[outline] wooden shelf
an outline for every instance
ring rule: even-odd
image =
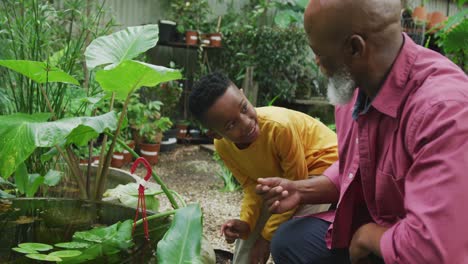
[[[291,103],[295,104],[304,105],[330,105],[330,104],[326,98],[322,97],[313,97],[309,99],[293,99]]]
[[[200,47],[201,46],[205,49],[219,49],[223,47],[216,47],[203,45],[189,45],[184,42],[162,42],[164,43],[159,43],[156,45],[163,46],[179,48],[194,49],[199,49]]]

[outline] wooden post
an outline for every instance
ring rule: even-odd
[[[257,104],[258,90],[258,83],[254,81],[254,67],[251,66],[246,68],[246,73],[243,81],[242,88],[244,91],[244,93],[247,98],[251,103],[254,106],[258,105]]]

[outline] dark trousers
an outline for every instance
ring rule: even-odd
[[[276,264],[350,264],[348,249],[328,249],[326,245],[325,238],[326,233],[330,224],[329,222],[313,217],[305,217],[292,219],[280,225],[271,242],[271,253]],[[384,263],[382,259],[372,256],[372,263]]]

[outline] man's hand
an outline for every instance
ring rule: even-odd
[[[224,235],[226,240],[229,244],[233,243],[236,239],[241,237],[248,236],[250,232],[250,226],[245,222],[238,219],[232,219],[227,221],[222,225],[221,230],[221,235]]]
[[[367,223],[362,226],[354,233],[349,249],[350,259],[352,264],[356,264],[367,263],[368,256],[372,253],[377,256],[381,256],[380,247],[380,239],[384,233],[388,228],[380,226],[374,223]]]
[[[264,264],[268,261],[270,254],[270,243],[269,241],[265,239],[260,235],[253,246],[250,251],[250,264]]]
[[[262,195],[265,203],[266,203],[272,213],[283,213],[287,211],[297,207],[300,202],[300,195],[296,188],[293,181],[288,180],[283,178],[259,178],[258,181],[259,184],[256,186],[256,190],[257,194]]]

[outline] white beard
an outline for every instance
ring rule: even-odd
[[[343,67],[331,77],[328,78],[327,92],[327,96],[329,101],[332,105],[342,105],[346,104],[351,101],[353,97],[354,91],[356,87],[356,83],[352,78],[350,73]]]

